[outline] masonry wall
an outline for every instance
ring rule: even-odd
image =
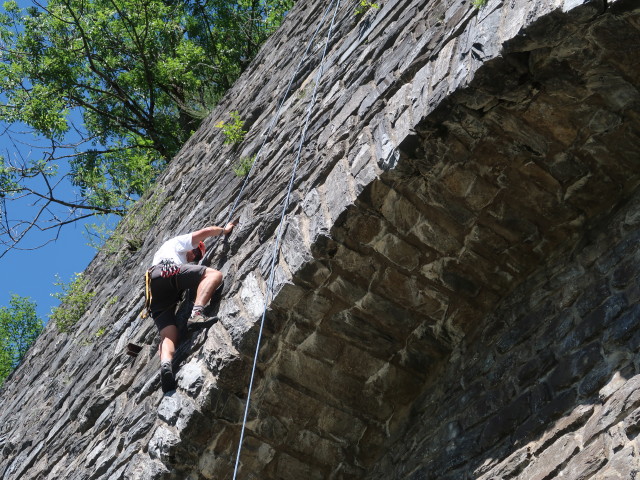
[[[412,408],[411,421],[368,478],[453,479],[617,479],[634,479],[640,474],[640,328],[640,251],[640,199],[636,196],[609,221],[596,225],[566,257],[533,275],[505,300],[482,324],[475,335],[466,339],[424,390]]]
[[[477,9],[465,1],[388,0],[361,16],[354,15],[356,2],[341,2],[330,38],[328,20],[312,35],[331,3],[301,0],[242,77],[157,180],[156,197],[161,208],[138,250],[98,254],[86,272],[97,295],[75,330],[63,336],[50,324],[2,390],[0,416],[0,473],[4,478],[131,479],[219,479],[232,477],[249,378],[270,271],[270,259],[294,156],[324,47],[328,52],[289,206],[267,316],[239,470],[241,479],[470,478],[552,478],[562,470],[566,478],[583,478],[581,471],[614,468],[618,454],[635,463],[634,397],[620,406],[619,397],[634,389],[633,348],[613,338],[626,323],[636,321],[633,280],[621,281],[620,264],[595,281],[615,252],[632,257],[621,245],[632,241],[636,221],[632,202],[640,184],[639,129],[638,6],[636,1],[495,1]],[[225,220],[244,180],[233,176],[232,163],[257,152],[265,140],[262,156],[238,205],[239,227],[227,241],[211,244],[207,263],[223,271],[226,281],[207,311],[220,321],[185,338],[176,358],[178,390],[166,396],[159,389],[156,327],[138,317],[143,301],[142,277],[155,250],[166,238]],[[238,147],[226,145],[218,123],[237,110],[246,122],[247,139]],[[128,341],[144,345],[136,359],[124,354]],[[589,453],[614,437],[617,443],[592,457]],[[140,217],[134,211],[129,235],[136,235]],[[588,426],[601,418],[605,436]],[[625,220],[611,220],[616,211],[625,211]]]

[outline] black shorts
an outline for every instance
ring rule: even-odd
[[[182,264],[178,274],[165,278],[161,276],[161,266],[155,266],[151,268],[151,292],[152,296],[151,307],[151,315],[158,329],[161,330],[170,325],[176,325],[176,307],[181,298],[183,292],[188,289],[194,291],[196,290],[207,268],[201,265],[187,264]]]

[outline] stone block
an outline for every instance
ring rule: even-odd
[[[338,402],[346,408],[359,410],[366,416],[371,416],[377,419],[383,419],[390,415],[389,406],[381,404],[378,399],[370,395],[362,395],[364,384],[362,380],[339,371],[332,366],[301,354],[296,354],[292,352],[283,352],[280,357],[279,375],[298,386],[297,388],[310,391],[325,401]]]
[[[493,467],[481,476],[476,479],[478,480],[492,480],[500,478],[512,478],[524,469],[530,462],[530,454],[528,448],[522,448],[517,450],[497,465]],[[479,473],[477,469],[474,473]]]
[[[550,478],[558,468],[574,456],[579,450],[580,446],[574,435],[569,434],[561,437],[543,451],[535,458],[531,462],[522,472],[521,477],[531,480],[542,480],[545,478]]]
[[[191,361],[180,368],[176,375],[177,380],[179,387],[193,397],[197,397],[204,383],[204,375],[201,364],[195,361]]]
[[[269,444],[251,435],[246,435],[244,438],[240,456],[241,464],[241,467],[237,473],[244,471],[245,473],[263,469],[268,471],[270,468],[269,464],[274,458],[276,454],[276,450]],[[252,478],[258,478],[257,476]]]
[[[536,353],[533,358],[517,369],[516,378],[517,378],[519,387],[526,387],[541,378],[545,377],[547,372],[552,368],[556,361],[555,357],[552,351],[548,349]]]
[[[345,453],[339,444],[327,438],[323,438],[313,431],[302,429],[298,431],[295,439],[291,443],[291,452],[296,454],[297,458],[308,458],[310,463],[324,467],[331,467],[344,461],[345,459]]]
[[[311,480],[322,480],[326,478],[327,472],[320,468],[314,465],[311,465],[285,453],[279,453],[274,461],[276,462],[276,470],[275,472],[276,478],[303,478]]]
[[[179,435],[173,430],[165,426],[160,425],[155,431],[149,443],[149,452],[151,459],[156,459],[165,462],[171,462],[174,450],[178,445],[180,441]]]
[[[367,293],[367,284],[364,285],[356,283],[350,279],[338,276],[333,278],[331,281],[326,284],[326,291],[324,294],[327,296],[336,296],[348,305],[353,305],[358,303]]]
[[[640,402],[640,391],[637,389],[640,384],[640,376],[636,375],[628,380],[623,386],[614,392],[604,404],[590,419],[585,426],[583,436],[585,444],[601,432],[617,422],[621,415],[635,409]]]
[[[612,286],[619,289],[626,287],[626,286],[639,277],[640,271],[640,262],[633,258],[629,259],[625,259],[625,261],[614,270],[612,277]]]
[[[598,436],[570,459],[568,463],[558,474],[569,478],[579,480],[586,480],[591,478],[608,462],[607,455],[605,451],[605,445],[603,436]]]
[[[416,238],[426,246],[444,255],[451,255],[461,250],[463,244],[461,240],[462,232],[452,232],[448,224],[455,222],[450,222],[440,214],[435,211],[429,215],[423,214],[417,222],[413,226],[410,231]],[[444,227],[441,223],[445,223]]]
[[[560,359],[558,364],[549,376],[547,381],[552,389],[557,392],[569,387],[577,380],[581,378],[595,366],[598,362],[603,361],[600,352],[600,347],[598,343],[593,343],[584,347],[580,350],[564,358]]]
[[[578,393],[581,397],[588,398],[594,394],[604,386],[605,386],[612,376],[614,371],[615,366],[607,363],[601,363],[594,366],[594,368],[584,376],[578,387]]]
[[[373,240],[370,245],[373,249],[392,263],[407,270],[412,271],[416,269],[419,265],[419,259],[421,255],[420,250],[400,237],[390,233],[386,233],[380,237]]]
[[[352,311],[344,311],[324,319],[319,327],[319,331],[324,334],[329,335],[336,336],[344,342],[351,342],[362,346],[373,354],[383,357],[392,355],[398,350],[399,340],[389,332],[382,329],[361,312],[355,309]]]
[[[601,336],[604,329],[609,326],[620,313],[624,310],[627,305],[627,301],[624,295],[618,294],[610,297],[601,305],[597,307],[580,320],[580,318],[572,334],[563,344],[564,350],[569,350],[577,347],[591,340],[597,336]]]
[[[494,445],[499,441],[505,438],[523,422],[531,413],[531,401],[530,394],[525,393],[508,404],[497,408],[487,420],[482,427],[482,433],[479,439],[480,447],[484,450]]]
[[[560,436],[565,434],[568,428],[566,422],[569,417],[569,425],[574,425],[580,421],[586,421],[580,416],[582,411],[573,412],[566,417],[562,417],[574,407],[576,399],[576,391],[570,390],[551,397],[548,402],[538,404],[533,415],[516,428],[514,433],[513,438],[523,442],[533,439],[542,434],[544,440],[537,443],[531,450],[535,453]],[[549,429],[549,425],[559,425],[559,426]]]
[[[615,344],[619,344],[630,338],[637,330],[640,323],[640,304],[636,304],[630,309],[614,321],[611,329],[605,334],[605,342],[612,342]]]
[[[395,190],[390,190],[386,196],[381,206],[380,211],[384,218],[396,228],[400,234],[406,235],[411,231],[419,220],[420,216],[419,212],[409,199],[405,197],[399,192]]]

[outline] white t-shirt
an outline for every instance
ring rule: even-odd
[[[154,256],[152,265],[158,265],[162,260],[167,259],[179,265],[182,264],[187,263],[186,255],[188,251],[193,249],[191,232],[187,234],[181,235],[170,239],[163,243]]]

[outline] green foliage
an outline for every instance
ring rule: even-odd
[[[116,296],[112,296],[114,297],[109,298],[106,304],[107,308],[108,307],[115,305],[118,301],[118,297]]]
[[[63,282],[57,277],[57,281],[53,284],[62,288],[62,292],[52,294],[52,296],[60,300],[60,305],[53,308],[50,316],[50,320],[54,321],[60,332],[65,333],[70,332],[75,325],[86,311],[95,293],[87,289],[89,285],[89,280],[84,277],[82,273],[76,273],[73,279],[68,283]]]
[[[478,9],[482,8],[483,7],[487,5],[488,0],[472,0],[472,6]]]
[[[106,220],[103,222],[85,226],[88,245],[107,254],[116,256],[116,261],[122,259],[127,252],[136,252],[142,245],[147,233],[170,198],[164,198],[164,191],[151,193],[152,194],[139,200],[132,208],[130,213],[122,219],[115,229],[109,228]]]
[[[367,12],[371,9],[375,9],[376,10],[380,8],[379,4],[372,2],[368,0],[359,0],[358,5],[354,13],[357,16],[362,15]]]
[[[55,229],[70,222],[96,214],[123,214],[149,187],[155,178],[254,57],[262,43],[278,27],[294,0],[49,0],[43,3],[34,1],[34,5],[23,9],[14,1],[5,2],[0,15],[0,121],[6,126],[18,126],[48,146],[28,159],[0,159],[0,186],[4,200],[31,196],[38,203],[32,220],[23,218],[15,224],[26,231],[34,227]],[[14,228],[0,222],[0,240],[11,248],[25,236]],[[56,196],[60,183],[62,175],[80,196]],[[234,143],[238,141],[240,131],[232,130]]]
[[[225,136],[224,144],[236,145],[242,143],[247,132],[243,129],[244,123],[237,111],[232,111],[230,114],[231,120],[228,122],[221,121],[216,124],[216,128],[221,128],[224,136]]]
[[[239,177],[243,177],[247,175],[251,169],[252,165],[254,164],[256,159],[256,155],[241,158],[233,167],[234,174]]]
[[[0,385],[2,385],[7,376],[15,369],[28,349],[43,329],[43,323],[36,313],[36,305],[29,298],[12,295],[9,307],[0,307]]]
[[[108,328],[106,327],[101,327],[95,332],[94,336],[95,338],[99,338],[103,336],[108,330]]]

